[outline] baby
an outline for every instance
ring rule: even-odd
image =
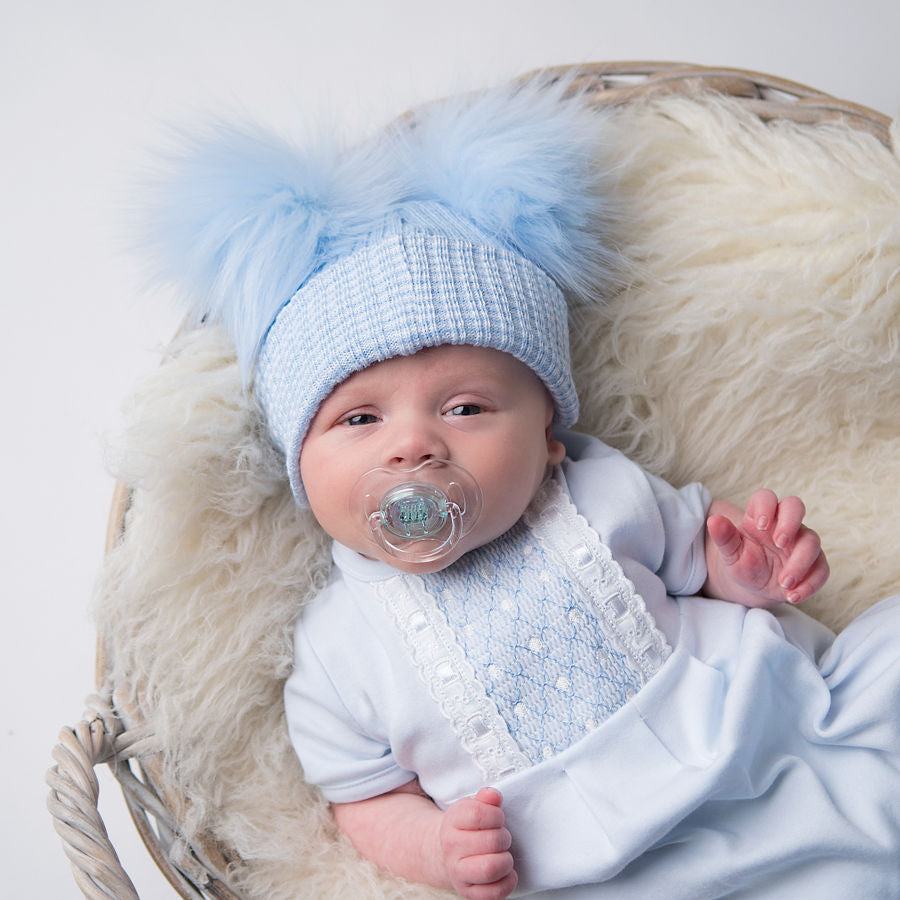
[[[362,854],[397,875],[482,899],[520,893],[594,898],[601,883],[616,898],[754,896],[888,896],[900,881],[900,761],[897,597],[879,604],[838,638],[793,608],[826,583],[828,565],[799,500],[760,489],[741,508],[711,498],[700,484],[674,489],[595,439],[569,430],[579,414],[568,348],[568,302],[590,302],[589,291],[613,285],[623,270],[613,251],[614,173],[600,171],[604,119],[564,85],[540,81],[441,104],[347,152],[302,152],[232,130],[199,142],[172,181],[159,236],[166,266],[193,291],[195,314],[228,325],[277,445],[284,451],[291,489],[333,539],[333,578],[296,623],[294,670],[284,688],[288,727],[306,776],[332,803],[338,824]]]
[[[446,568],[468,552],[497,540],[517,524],[544,484],[548,470],[566,458],[566,447],[551,433],[554,405],[540,378],[514,357],[490,348],[444,345],[371,365],[336,387],[316,412],[300,451],[300,473],[310,506],[323,528],[340,543],[335,560],[347,576],[343,584],[390,575],[369,562],[379,560],[406,573],[430,573]],[[393,872],[434,885],[452,887],[467,897],[506,897],[516,884],[510,834],[505,825],[499,792],[489,788],[451,805],[442,814],[415,778],[372,798],[333,806],[338,823],[362,853]],[[801,524],[804,508],[795,497],[779,502],[770,491],[758,491],[744,511],[716,500],[709,508],[704,594],[757,607],[803,600],[825,582],[828,570],[815,533]],[[351,497],[358,480],[375,465],[395,468],[399,472],[437,458],[460,464],[483,486],[483,512],[471,530],[444,556],[427,562],[396,557],[374,543],[366,516],[355,515],[342,500]],[[325,725],[307,705],[317,703],[317,691],[308,696],[306,653],[316,656],[318,642],[301,622],[298,656],[301,662],[287,689],[288,710],[301,759],[308,744],[322,745],[322,737],[307,733]],[[333,598],[327,597],[329,628],[360,620],[358,611],[334,612]],[[606,451],[613,472],[624,464]],[[543,649],[528,652],[543,667]],[[568,618],[577,607],[574,602],[564,610]],[[541,619],[542,630],[551,620],[549,614]]]

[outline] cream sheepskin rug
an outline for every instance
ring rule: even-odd
[[[900,591],[900,503],[900,163],[874,138],[836,126],[765,125],[725,98],[672,97],[630,105],[612,114],[609,145],[628,217],[620,247],[633,266],[633,281],[600,312],[578,312],[573,331],[577,378],[583,401],[582,425],[677,485],[701,479],[719,496],[741,502],[758,485],[801,495],[829,553],[833,574],[826,590],[805,608],[837,629],[881,597]],[[148,719],[161,750],[155,759],[188,838],[209,831],[238,856],[228,876],[232,887],[247,898],[428,898],[441,893],[392,879],[361,860],[335,830],[327,805],[305,783],[287,738],[280,691],[291,664],[291,626],[306,600],[323,584],[330,566],[326,540],[308,514],[294,507],[278,454],[268,447],[256,407],[243,395],[231,347],[216,329],[181,336],[132,396],[113,474],[134,491],[124,538],[107,559],[98,590],[97,613],[118,705]]]

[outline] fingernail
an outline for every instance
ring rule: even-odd
[[[783,549],[788,543],[786,535],[780,534],[775,537],[775,544],[779,549]]]
[[[785,590],[789,590],[796,586],[796,579],[792,576],[787,576],[781,583],[781,587]]]
[[[791,604],[796,604],[800,602],[801,598],[799,593],[795,592],[787,595],[787,601]]]
[[[759,516],[757,523],[757,528],[760,530],[765,530],[768,526],[768,518],[765,516]]]

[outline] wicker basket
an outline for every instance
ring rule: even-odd
[[[114,709],[110,696],[93,695],[88,701],[89,711],[81,724],[63,730],[53,754],[56,764],[47,775],[51,791],[48,804],[80,888],[88,898],[137,898],[137,893],[119,861],[98,811],[99,785],[93,768],[100,763],[107,764],[120,784],[136,826],[148,850],[177,893],[183,897],[235,898],[223,875],[231,860],[213,837],[188,844],[182,839],[174,809],[179,807],[168,785],[162,784],[153,764],[153,740],[137,709]],[[813,124],[839,119],[876,136],[886,147],[891,145],[890,118],[864,107],[835,98],[795,83],[748,71],[658,62],[636,62],[578,65],[579,85],[593,95],[598,106],[619,106],[649,94],[691,92],[705,88],[736,98],[762,120],[784,119]],[[122,532],[128,500],[127,491],[120,487],[114,496],[106,547],[113,547]],[[106,684],[107,668],[103,654],[98,654],[96,684]]]

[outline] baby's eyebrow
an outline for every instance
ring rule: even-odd
[[[341,384],[334,388],[331,392],[322,402],[321,407],[336,405],[334,404],[351,406],[362,405],[369,401],[372,392],[358,385],[353,385]]]
[[[359,408],[369,405],[357,397],[345,396],[338,387],[331,392],[320,404],[316,412],[314,420],[331,422],[339,420],[352,413]]]

